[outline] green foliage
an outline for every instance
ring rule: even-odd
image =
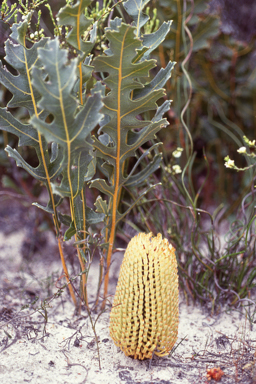
[[[61,9],[58,14],[58,24],[61,26],[70,26],[72,27],[66,38],[66,41],[78,50],[83,52],[83,56],[87,56],[91,51],[95,42],[96,34],[95,27],[92,28],[93,20],[89,18],[85,17],[84,12],[86,8],[91,4],[91,0],[80,0],[73,6],[68,5]],[[90,34],[92,38],[91,41],[85,41],[86,35],[90,32],[94,32]],[[85,38],[82,37],[85,35]]]
[[[28,13],[24,21],[13,25],[11,38],[15,43],[8,39],[6,43],[6,61],[18,74],[14,75],[3,66],[0,70],[0,81],[13,95],[7,108],[22,107],[27,111],[28,116],[25,123],[16,118],[5,108],[1,109],[0,119],[1,129],[19,136],[19,146],[30,146],[36,150],[39,165],[33,168],[17,150],[7,146],[6,151],[17,163],[47,187],[50,199],[46,207],[35,203],[40,208],[53,215],[58,240],[61,226],[68,226],[63,239],[68,240],[74,236],[82,272],[84,298],[87,306],[86,280],[90,261],[86,255],[86,236],[90,227],[104,221],[105,225],[105,242],[108,246],[107,255],[107,275],[104,294],[107,294],[108,273],[115,237],[116,226],[135,205],[139,199],[154,187],[153,185],[143,189],[140,196],[125,212],[119,213],[119,207],[122,188],[130,188],[140,185],[144,187],[146,179],[160,166],[161,156],[154,141],[156,133],[168,124],[162,115],[170,108],[170,101],[165,101],[159,109],[157,103],[165,94],[162,88],[171,75],[173,64],[168,64],[167,68],[160,70],[153,80],[148,82],[149,71],[156,66],[155,61],[148,59],[149,55],[164,39],[170,27],[170,22],[164,23],[159,29],[148,35],[143,35],[140,30],[145,24],[147,20],[135,27],[123,23],[121,18],[115,18],[105,30],[105,42],[109,49],[91,61],[97,37],[97,22],[88,16],[89,0],[82,0],[73,5],[68,4],[58,12],[56,22],[48,5],[54,26],[56,37],[50,39],[39,35],[31,34],[31,22],[32,12]],[[95,178],[89,185],[108,197],[107,201],[98,196],[95,203],[96,212],[86,206],[86,188],[96,171],[96,158],[105,178]],[[70,204],[70,214],[60,211],[67,198]],[[151,120],[145,119],[145,114],[155,109],[155,115]],[[128,164],[131,158],[136,158],[135,164],[128,173]],[[92,73],[97,77],[101,76],[104,83],[92,81]],[[65,27],[65,39],[59,37],[61,27]],[[140,166],[147,157],[151,158],[145,168]],[[141,154],[141,148],[147,143],[151,144]],[[91,134],[97,127],[101,128],[96,136]],[[129,14],[130,6],[129,0],[126,5]],[[27,37],[32,45],[28,48]],[[146,3],[141,5],[141,13]],[[107,72],[108,77],[102,76]]]
[[[0,83],[13,95],[6,107],[0,109],[0,127],[5,133],[17,135],[20,148],[16,149],[9,144],[6,149],[9,156],[47,188],[50,200],[46,206],[34,203],[40,208],[52,214],[67,282],[70,282],[61,246],[61,234],[64,230],[64,240],[74,239],[81,270],[82,287],[85,303],[88,308],[86,284],[92,258],[92,247],[100,248],[99,291],[104,278],[104,300],[107,296],[108,276],[117,231],[122,238],[127,240],[133,230],[160,232],[173,243],[177,251],[181,287],[186,297],[212,303],[212,308],[223,299],[234,305],[255,289],[255,217],[254,212],[255,158],[255,142],[249,140],[255,121],[255,65],[253,59],[253,41],[248,45],[222,32],[219,15],[212,14],[206,1],[132,0],[113,2],[104,0],[103,5],[88,0],[68,1],[62,9],[53,11],[47,2],[34,0],[24,6],[20,1],[16,8],[8,6],[6,1],[2,3],[2,19],[12,24],[12,34],[5,44],[7,68],[0,68]],[[45,10],[50,17],[55,36],[47,37],[40,23]],[[22,149],[32,148],[37,154],[37,165],[32,165],[23,155]],[[219,227],[226,233],[224,246],[218,245]],[[101,233],[96,246],[92,233]],[[224,158],[226,167],[245,171],[238,173],[224,168]],[[161,149],[156,134],[163,140]],[[75,303],[74,293],[67,285]],[[175,100],[171,107],[170,98]]]
[[[12,67],[16,69],[19,75],[15,76],[2,67],[0,70],[0,78],[3,85],[14,95],[8,104],[8,107],[22,107],[26,108],[31,116],[35,113],[41,115],[43,119],[47,116],[42,110],[38,110],[37,106],[40,96],[33,87],[31,81],[31,70],[33,65],[38,62],[37,48],[46,46],[47,39],[43,39],[33,45],[32,49],[27,49],[25,45],[25,38],[28,21],[13,25],[11,37],[19,43],[14,45],[9,39],[6,43],[6,60]],[[56,147],[52,147],[52,157],[49,153],[47,143],[37,131],[32,124],[25,124],[18,120],[5,108],[0,108],[0,117],[1,129],[19,136],[19,146],[30,146],[34,148],[38,157],[39,165],[35,168],[31,166],[25,161],[17,150],[7,146],[6,149],[8,155],[14,158],[18,166],[22,167],[34,177],[41,182],[45,183],[49,191],[50,187],[50,183],[57,178],[61,171],[63,157],[61,153]],[[54,202],[51,202],[52,207]]]
[[[203,303],[211,303],[213,311],[219,303],[243,304],[248,312],[255,311],[255,301],[249,299],[248,295],[255,291],[255,191],[254,142],[247,139],[244,135],[251,137],[255,110],[255,65],[252,54],[253,41],[247,45],[234,39],[221,31],[219,17],[210,13],[208,8],[208,2],[195,0],[194,4],[180,0],[171,2],[162,0],[158,9],[159,20],[173,19],[170,33],[159,48],[159,61],[163,67],[170,57],[178,61],[171,81],[167,83],[168,94],[173,96],[175,101],[168,115],[171,126],[163,137],[166,166],[162,168],[162,188],[158,187],[152,191],[150,199],[142,199],[139,203],[136,222],[127,221],[127,225],[138,230],[143,226],[156,234],[160,232],[172,241],[177,251],[180,274],[180,284],[187,299],[199,300]],[[246,171],[242,177],[224,168],[224,157],[226,167]],[[238,158],[237,152],[244,155],[245,162]],[[178,158],[176,149],[177,146],[183,150]],[[225,156],[228,152],[235,161]],[[235,166],[240,162],[244,166]]]
[[[141,54],[135,51],[142,48],[141,42],[134,36],[134,28],[122,23],[118,31],[107,31],[106,36],[110,43],[111,55],[99,56],[94,60],[94,65],[97,72],[108,72],[109,76],[105,80],[106,85],[109,87],[110,91],[104,99],[104,109],[101,111],[108,117],[106,122],[101,128],[102,133],[99,138],[95,138],[94,146],[96,150],[96,156],[101,158],[109,165],[105,169],[108,174],[108,179],[112,184],[107,184],[105,180],[99,179],[92,181],[91,186],[96,187],[104,193],[113,198],[115,194],[119,195],[122,187],[130,183],[143,182],[148,174],[143,170],[134,175],[137,166],[133,167],[132,174],[126,176],[124,164],[130,157],[135,157],[139,147],[150,140],[154,139],[155,135],[159,130],[167,125],[166,119],[159,115],[152,121],[142,120],[138,120],[136,116],[146,111],[150,110],[157,109],[156,101],[164,95],[163,90],[153,90],[144,95],[140,95],[138,91],[135,98],[131,100],[131,93],[135,90],[144,90],[139,78],[148,77],[148,71],[155,66],[154,60],[137,62]],[[150,173],[151,169],[155,167],[155,163],[159,156],[156,156],[147,169]],[[114,210],[117,212],[117,223],[126,213],[119,215],[117,205]],[[137,158],[137,165],[141,162],[140,158]],[[136,74],[136,82],[133,75]]]
[[[109,47],[105,54],[97,57],[93,63],[97,72],[108,72],[109,76],[103,79],[109,90],[104,100],[104,107],[102,111],[105,117],[101,125],[99,137],[94,139],[94,146],[96,150],[96,156],[103,160],[102,171],[107,176],[108,184],[104,178],[92,181],[91,185],[110,197],[109,206],[106,218],[106,241],[109,245],[107,255],[107,273],[105,279],[104,293],[107,294],[108,277],[115,235],[116,226],[145,194],[152,189],[152,185],[121,214],[118,210],[121,194],[123,187],[130,187],[143,184],[150,174],[158,168],[161,157],[158,153],[145,168],[138,172],[138,168],[143,158],[156,148],[155,144],[140,156],[138,150],[147,142],[154,140],[156,133],[168,124],[163,115],[169,108],[171,102],[166,101],[161,108],[157,108],[156,101],[165,96],[162,87],[169,78],[173,67],[173,62],[169,64],[167,69],[161,70],[151,82],[145,83],[145,79],[149,76],[149,70],[154,68],[155,62],[146,58],[162,41],[170,28],[170,23],[165,23],[154,33],[147,35],[141,34],[141,29],[149,18],[143,15],[143,8],[148,2],[139,2],[136,9],[133,1],[128,1],[123,5],[127,11],[135,20],[135,26],[131,27],[122,23],[121,19],[116,18],[110,22],[110,28],[106,28],[106,38],[109,43]],[[157,110],[151,121],[136,118],[151,110]],[[127,174],[126,162],[134,156],[137,160],[130,174]]]

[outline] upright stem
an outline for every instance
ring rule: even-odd
[[[59,252],[61,259],[62,264],[66,279],[66,280],[68,284],[68,288],[72,299],[76,307],[77,303],[74,291],[72,285],[71,285],[69,276],[65,261],[63,253],[63,251],[61,243],[60,237],[58,237],[58,242]]]
[[[180,49],[181,31],[182,21],[181,1],[182,0],[176,0],[177,2],[177,18],[178,16],[177,24],[176,37],[175,54],[175,61],[179,63]]]
[[[82,258],[80,250],[78,244],[77,247],[77,253],[81,269],[82,273],[82,290],[83,296],[85,303],[87,309],[89,310],[89,306],[87,290],[87,277],[85,271],[85,265]],[[77,235],[75,235],[75,239],[77,242]]]
[[[87,228],[86,221],[86,200],[84,190],[81,191],[81,196],[83,208],[83,238],[84,242],[86,238],[86,232]],[[88,309],[89,309],[88,295],[87,286],[87,275],[88,274],[84,273],[82,275],[83,293],[85,304]],[[77,249],[78,256],[82,270],[82,272],[85,272],[85,264],[82,259],[81,252],[81,251],[78,246]],[[84,245],[83,244],[82,249],[85,255],[85,247],[86,249],[85,242]]]
[[[121,143],[121,121],[122,117],[121,112],[121,96],[123,68],[122,66],[123,62],[123,49],[121,49],[120,59],[118,69],[118,75],[117,108],[117,138],[115,163],[114,187],[114,191],[113,195],[112,206],[111,225],[110,234],[108,241],[107,266],[106,275],[104,281],[104,299],[102,305],[102,309],[106,308],[105,307],[107,294],[108,292],[109,276],[109,272],[112,254],[114,245],[116,225],[117,213],[119,198],[121,190],[120,183],[120,165]],[[124,44],[124,38],[122,44]]]
[[[76,306],[76,299],[74,291],[70,281],[68,272],[63,253],[60,236],[58,218],[57,212],[54,200],[54,197],[51,185],[51,180],[47,166],[46,158],[44,153],[43,142],[41,134],[38,131],[38,141],[44,169],[45,173],[47,187],[53,209],[53,219],[56,231],[58,242],[58,246],[62,264],[66,279],[68,283],[68,287],[73,301]],[[38,119],[39,115],[32,85],[31,76],[30,72],[32,67],[29,68],[29,64],[27,60],[26,51],[24,47],[24,54],[25,64],[28,82],[32,101],[35,115]],[[25,48],[25,36],[23,44]]]

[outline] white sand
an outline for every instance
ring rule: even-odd
[[[101,368],[100,370],[95,339],[90,322],[85,311],[78,315],[74,314],[74,308],[66,291],[59,297],[52,300],[47,308],[48,321],[46,325],[44,311],[32,310],[40,307],[40,300],[33,306],[21,311],[21,306],[33,299],[34,292],[43,298],[47,295],[44,290],[52,275],[51,293],[59,291],[54,284],[62,273],[61,262],[57,259],[51,262],[40,260],[30,262],[28,271],[20,254],[20,248],[24,233],[7,236],[0,234],[0,271],[1,275],[0,316],[0,383],[10,384],[19,383],[47,384],[52,383],[70,384],[83,383],[96,384],[100,383],[113,384],[151,383],[202,384],[207,382],[207,368],[220,367],[224,373],[220,383],[236,383],[249,384],[256,383],[256,325],[252,323],[252,329],[248,319],[235,311],[229,314],[220,307],[218,316],[210,316],[209,310],[194,306],[187,306],[184,302],[180,304],[180,320],[177,347],[171,356],[163,358],[153,358],[149,368],[149,360],[137,361],[125,356],[114,344],[108,334],[109,309],[98,318],[96,329],[99,341]],[[91,282],[95,273],[92,268]],[[93,314],[94,321],[98,315]],[[119,270],[116,266],[115,273]]]

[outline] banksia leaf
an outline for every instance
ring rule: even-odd
[[[115,236],[116,226],[133,207],[143,195],[141,194],[137,200],[122,213],[118,210],[123,187],[132,187],[143,184],[153,171],[158,168],[161,158],[161,154],[156,154],[145,169],[139,170],[139,166],[145,155],[141,155],[141,148],[144,144],[154,141],[156,133],[167,126],[167,120],[163,117],[163,113],[157,113],[151,120],[146,120],[144,114],[148,115],[148,111],[158,110],[157,101],[165,95],[164,89],[160,88],[169,75],[159,76],[158,81],[161,86],[152,83],[152,90],[148,88],[143,96],[139,94],[145,90],[144,84],[149,75],[149,71],[154,68],[157,63],[153,60],[147,60],[141,61],[141,55],[145,50],[140,39],[135,36],[135,28],[123,23],[118,18],[106,30],[105,36],[109,43],[109,48],[101,55],[97,56],[93,63],[97,72],[109,74],[104,80],[107,91],[106,95],[103,99],[104,106],[101,111],[104,115],[101,125],[98,138],[94,138],[95,155],[102,160],[102,172],[108,175],[108,183],[103,179],[96,179],[91,182],[91,187],[96,188],[103,193],[108,196],[108,203],[109,211],[107,218],[106,242],[109,246],[107,252],[107,272],[104,283],[104,301],[102,307],[104,307],[108,288],[109,272]],[[132,157],[137,159],[135,165],[129,174],[126,164]],[[147,150],[147,155],[156,147],[152,146]],[[151,187],[143,191],[148,193]]]
[[[164,356],[169,354],[177,339],[178,329],[178,318],[179,314],[178,307],[178,284],[177,263],[175,255],[175,249],[159,234],[153,238],[151,233],[147,234],[141,233],[133,238],[128,245],[121,267],[115,296],[110,316],[110,334],[116,345],[121,348],[125,355],[140,359],[151,358],[154,353],[159,356]]]
[[[68,51],[60,48],[59,39],[55,38],[54,40],[47,42],[44,48],[38,49],[38,56],[44,68],[38,68],[34,67],[32,73],[34,86],[42,96],[38,105],[54,117],[52,122],[48,122],[35,115],[31,119],[31,123],[37,130],[43,134],[47,142],[56,142],[63,148],[66,167],[62,172],[63,178],[60,186],[58,190],[61,195],[73,198],[80,194],[84,184],[84,176],[85,176],[92,158],[90,152],[92,149],[92,143],[90,137],[90,133],[100,121],[102,116],[99,112],[102,106],[100,93],[96,92],[91,96],[87,98],[86,102],[81,106],[78,105],[78,101],[72,94],[72,90],[77,80],[76,72],[77,66],[77,59],[73,59],[68,62]],[[48,77],[48,81],[45,80],[45,73]]]
[[[12,41],[8,39],[5,45],[6,56],[5,60],[18,74],[14,75],[6,68],[0,66],[0,81],[13,95],[7,106],[11,108],[22,107],[28,111],[30,116],[35,115],[45,121],[48,113],[38,107],[38,103],[41,97],[40,94],[32,84],[32,77],[31,73],[34,66],[41,66],[38,54],[38,48],[44,48],[49,40],[48,38],[44,38],[36,43],[30,48],[26,48],[26,37],[30,15],[26,21],[15,24],[11,27],[12,32],[11,37]],[[25,123],[17,119],[5,108],[0,108],[0,129],[13,134],[19,137],[19,146],[30,146],[35,149],[38,159],[39,164],[35,167],[28,164],[18,151],[7,145],[5,149],[9,156],[15,160],[17,165],[24,168],[27,172],[46,186],[50,196],[50,201],[46,208],[38,205],[43,209],[54,214],[56,223],[58,222],[56,210],[56,205],[60,198],[53,193],[51,184],[60,174],[62,170],[64,158],[62,149],[55,145],[49,149],[48,144],[41,133],[37,131],[33,125]]]
[[[149,1],[150,0],[127,0],[123,5],[128,14],[131,16],[134,21],[133,24],[136,28],[135,33],[137,37],[141,38],[143,46],[148,48],[144,53],[141,59],[143,60],[147,59],[150,55],[150,53],[154,51],[164,40],[170,30],[171,25],[173,21],[164,22],[157,31],[149,34],[142,34],[141,30],[143,26],[145,30],[145,25],[149,20],[149,16],[144,13],[143,10]]]
[[[68,25],[72,27],[72,28],[67,37],[67,42],[80,51],[82,51],[86,56],[90,53],[96,40],[96,25],[93,26],[93,19],[86,18],[84,14],[84,10],[91,5],[91,0],[80,0],[74,5],[67,5],[60,10],[58,14],[59,21],[59,25],[63,26]],[[91,29],[91,41],[84,41],[84,35],[89,34],[89,29]]]

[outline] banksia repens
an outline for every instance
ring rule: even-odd
[[[178,302],[179,298],[178,287],[177,260],[176,262],[175,249],[159,234],[153,238],[151,233],[148,234],[140,233],[129,242],[121,267],[113,305],[110,316],[110,335],[116,344],[127,355],[141,360],[152,357],[153,352],[159,356],[164,356],[169,354],[177,339],[179,317]]]

